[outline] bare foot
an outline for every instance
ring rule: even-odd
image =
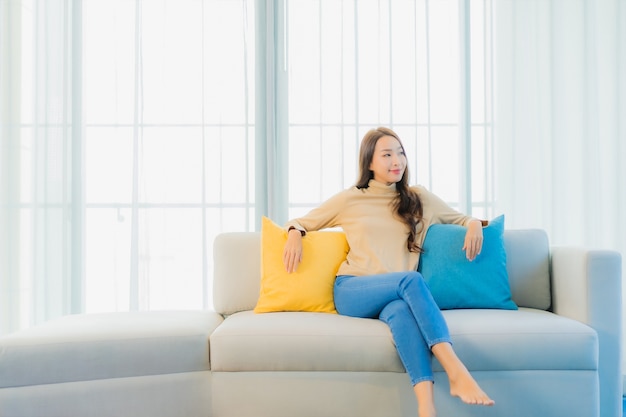
[[[495,404],[495,401],[493,400],[482,390],[474,379],[467,370],[461,370],[454,377],[450,377],[450,392],[452,396],[458,397],[464,402],[468,404],[491,406]]]
[[[468,404],[474,404],[490,406],[496,404],[479,386],[467,369],[457,356],[449,342],[443,342],[434,345],[431,349],[433,353],[442,365],[448,376],[450,383],[450,392],[452,396],[458,397],[464,402]]]

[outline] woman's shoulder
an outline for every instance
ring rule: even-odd
[[[352,186],[337,192],[333,195],[326,201],[331,202],[336,202],[334,203],[345,201],[345,200],[351,198],[349,197],[360,190],[354,186]]]
[[[420,184],[416,184],[409,187],[410,190],[418,194],[420,197],[425,194],[431,194],[429,190],[424,186]]]
[[[423,205],[428,205],[437,202],[441,199],[439,197],[423,185],[418,184],[409,187],[412,191],[416,193]]]

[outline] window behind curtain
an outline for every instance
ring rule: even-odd
[[[254,29],[254,1],[153,0],[145,1],[111,0],[83,0],[84,34],[85,189],[86,305],[87,311],[204,308],[211,306],[212,243],[216,234],[223,231],[246,231],[254,227]]]
[[[286,34],[289,95],[289,217],[301,215],[328,197],[356,182],[360,139],[368,129],[382,125],[391,127],[399,134],[406,148],[412,184],[422,184],[457,208],[483,218],[491,216],[493,189],[491,159],[493,155],[491,93],[491,2],[447,0],[429,1],[373,1],[293,0],[287,4]],[[470,114],[470,123],[464,123],[463,114]]]

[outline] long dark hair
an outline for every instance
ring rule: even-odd
[[[398,192],[398,197],[393,201],[393,206],[395,213],[407,226],[409,230],[407,241],[407,247],[410,252],[421,252],[423,251],[416,242],[417,228],[423,217],[423,208],[421,202],[417,193],[411,190],[408,183],[409,174],[407,165],[400,181],[396,183],[396,188]],[[363,137],[360,148],[359,161],[359,177],[356,184],[356,188],[363,189],[369,187],[369,182],[373,177],[373,173],[370,168],[373,157],[376,144],[381,137],[390,136],[396,138],[404,151],[404,148],[398,135],[391,129],[384,127],[378,127],[367,132]]]

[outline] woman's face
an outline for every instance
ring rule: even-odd
[[[373,173],[374,179],[379,182],[389,185],[399,182],[401,180],[405,170],[407,161],[404,151],[399,141],[395,138],[391,136],[383,136],[377,141],[371,163],[369,168]]]

